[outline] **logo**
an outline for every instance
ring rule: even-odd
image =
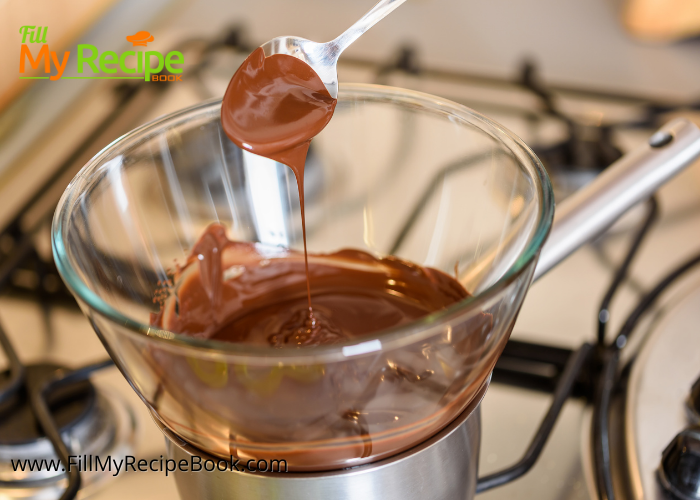
[[[132,43],[134,47],[141,46],[146,47],[148,42],[154,41],[154,37],[149,32],[145,31],[140,31],[134,35],[128,36],[127,35],[126,40]]]
[[[62,76],[72,58],[69,50],[60,55],[51,50],[47,41],[48,27],[26,25],[20,28],[19,32],[22,36],[19,66],[20,79],[48,79],[54,81],[61,79],[142,79],[146,81],[181,81],[184,62],[184,55],[178,51],[171,51],[164,55],[160,52],[151,50],[138,50],[156,39],[147,31],[140,31],[132,35],[126,36],[126,40],[131,43],[134,49],[118,53],[114,51],[99,51],[96,46],[89,44],[78,44],[75,61],[78,76]],[[25,76],[28,66],[36,71],[43,67],[44,76]],[[86,70],[91,70],[92,76],[81,76]],[[164,70],[170,74],[158,74]]]

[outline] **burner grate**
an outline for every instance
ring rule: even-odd
[[[0,391],[0,401],[5,405],[15,406],[12,410],[33,416],[20,424],[15,420],[9,420],[5,412],[5,418],[0,426],[0,445],[19,444],[11,440],[12,433],[24,443],[44,437],[48,438],[55,452],[67,472],[68,484],[60,499],[67,500],[75,498],[81,484],[80,474],[76,467],[69,467],[70,450],[61,436],[86,418],[95,405],[95,395],[94,388],[87,380],[92,373],[114,365],[111,359],[91,364],[75,370],[68,370],[49,364],[26,366],[21,362],[4,330],[0,326],[0,343],[10,363],[8,381]],[[34,424],[38,424],[39,429],[33,428]]]

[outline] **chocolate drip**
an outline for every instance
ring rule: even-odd
[[[241,148],[283,163],[291,168],[296,178],[300,200],[307,285],[308,312],[294,328],[305,328],[307,324],[320,326],[318,318],[314,318],[311,299],[311,290],[308,266],[305,219],[304,186],[304,166],[310,142],[329,122],[333,114],[337,101],[331,97],[320,78],[310,66],[295,57],[279,54],[266,57],[262,48],[257,48],[244,62],[234,75],[223,98],[221,117],[224,130],[230,139]]]

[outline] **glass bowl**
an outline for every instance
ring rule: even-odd
[[[295,178],[287,166],[240,151],[223,133],[220,123],[220,100],[206,102],[153,121],[116,140],[93,158],[70,183],[61,199],[53,221],[52,242],[58,270],[123,375],[163,424],[194,446],[221,457],[287,460],[291,470],[332,470],[375,461],[410,448],[439,431],[461,413],[488,378],[508,338],[530,282],[539,252],[552,223],[553,201],[550,182],[539,160],[523,142],[493,121],[461,105],[421,93],[379,86],[342,86],[333,120],[313,142],[306,165],[305,188],[309,252],[321,253],[351,247],[379,256],[394,255],[457,276],[472,296],[405,326],[373,333],[345,343],[317,347],[277,349],[208,340],[151,327],[150,314],[158,311],[158,294],[173,293],[172,270],[184,262],[194,242],[212,221],[225,225],[230,239],[301,249],[301,223]]]

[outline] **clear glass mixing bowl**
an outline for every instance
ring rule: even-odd
[[[504,128],[466,107],[424,94],[384,86],[343,86],[331,124],[313,141],[305,176],[309,251],[328,252],[351,246],[379,255],[392,254],[457,276],[473,296],[413,323],[341,344],[320,347],[276,349],[198,339],[150,327],[149,314],[158,310],[157,294],[172,293],[172,268],[185,260],[192,245],[211,222],[224,223],[232,239],[301,249],[301,225],[295,177],[286,166],[242,152],[225,136],[220,125],[220,101],[207,102],[158,119],[116,140],[89,162],[66,188],[53,221],[53,251],[60,273],[118,367],[153,413],[172,431],[200,449],[222,457],[286,459],[292,470],[327,470],[363,464],[403,451],[431,436],[459,415],[489,376],[513,326],[553,217],[552,188],[541,164],[529,148]]]

